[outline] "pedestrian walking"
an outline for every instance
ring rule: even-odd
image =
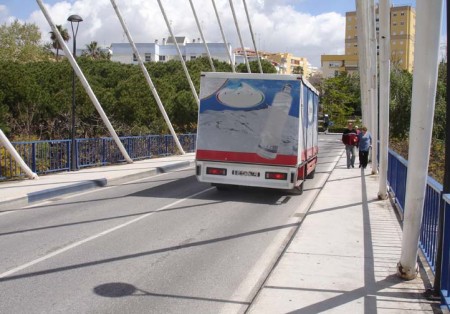
[[[323,122],[324,134],[327,134],[328,132],[328,130],[330,122],[328,114],[324,114]]]
[[[364,170],[367,166],[368,162],[369,151],[372,144],[372,140],[370,132],[367,131],[367,127],[363,126],[361,130],[360,134],[358,134],[359,157],[360,163],[360,167],[364,168]]]
[[[342,141],[345,145],[347,160],[347,168],[351,168],[350,167],[354,168],[354,163],[356,155],[356,148],[358,144],[358,138],[357,133],[353,126],[353,122],[349,122],[347,126],[347,129],[343,131],[342,137]]]

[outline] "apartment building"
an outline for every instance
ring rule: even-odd
[[[301,74],[308,78],[311,73],[311,67],[309,63],[306,58],[302,57],[297,57],[290,53],[274,53],[262,52],[261,54],[263,58],[268,60],[272,62],[277,69],[279,74]]]
[[[156,39],[154,43],[135,43],[141,58],[145,62],[166,62],[170,60],[179,60],[180,58],[173,39],[172,37],[168,37],[168,39],[163,38],[161,43]],[[193,60],[199,57],[207,57],[205,46],[199,39],[194,39],[189,41],[187,37],[181,36],[176,36],[175,39],[181,51],[183,59],[186,61]],[[137,64],[137,56],[133,54],[133,49],[129,43],[112,43],[110,48],[112,53],[111,60],[117,62],[129,64]],[[229,63],[229,56],[227,50],[228,49],[231,54],[234,61],[234,57],[230,43],[226,46],[222,43],[207,43],[208,49],[210,52],[212,58]]]
[[[410,6],[392,6],[390,12],[391,44],[391,61],[394,65],[412,72],[414,60],[415,25],[416,16],[415,9]],[[346,12],[345,47],[345,56],[358,56],[357,18],[355,10],[351,12]],[[335,73],[336,69],[327,68],[329,61],[335,61],[334,65],[345,59],[343,55],[334,55],[335,60],[329,60],[333,58],[331,55],[323,55],[321,59],[325,61],[322,64],[323,72],[331,73]],[[378,36],[379,24],[378,8],[376,8],[376,28]],[[346,70],[345,65],[342,69],[342,71]]]
[[[322,55],[321,57],[322,73],[325,78],[335,77],[339,75],[339,73],[344,72],[351,74],[358,72],[358,55]]]

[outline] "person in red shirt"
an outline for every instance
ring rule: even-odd
[[[354,168],[354,164],[356,155],[356,148],[358,144],[358,139],[357,132],[354,128],[352,122],[348,122],[347,129],[343,131],[342,137],[342,141],[345,145],[347,160],[347,168],[351,168],[350,167]]]

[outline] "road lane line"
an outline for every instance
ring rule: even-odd
[[[206,189],[199,192],[193,194],[185,198],[176,201],[160,208],[150,213],[145,214],[115,227],[108,229],[97,234],[92,236],[69,245],[51,253],[22,265],[14,268],[5,272],[0,274],[0,278],[6,277],[44,261],[67,251],[74,248],[108,234],[132,224],[141,220],[155,213],[169,208],[182,202],[204,193],[213,189],[216,187],[211,187]]]

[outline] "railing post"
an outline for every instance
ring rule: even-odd
[[[32,168],[32,172],[36,173],[36,143],[34,142],[32,142],[32,160],[31,164]]]
[[[102,153],[101,164],[104,165],[105,165],[106,161],[106,143],[104,138],[100,139],[102,140]]]
[[[79,169],[79,140],[77,139],[75,139],[75,159],[74,157],[75,166],[74,164],[75,169]]]

